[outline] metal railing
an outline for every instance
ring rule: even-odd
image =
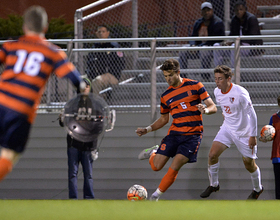
[[[134,71],[143,72],[149,76],[147,82],[150,90],[150,94],[146,93],[147,84],[139,82],[137,84],[133,81],[121,82],[116,88],[120,90],[124,88],[129,90],[123,90],[122,93],[141,93],[145,91],[145,95],[144,99],[149,101],[138,102],[139,104],[124,102],[120,98],[119,103],[116,99],[114,103],[107,103],[113,106],[116,110],[145,109],[151,112],[151,118],[154,118],[159,104],[159,93],[158,88],[159,84],[158,80],[160,75],[158,68],[160,62],[170,57],[168,52],[172,52],[189,51],[225,50],[234,51],[235,55],[235,61],[233,69],[235,74],[234,81],[237,84],[245,85],[250,88],[255,92],[252,98],[253,104],[256,97],[259,101],[254,105],[267,106],[274,105],[278,91],[278,83],[280,87],[278,75],[280,72],[278,66],[280,55],[280,45],[267,45],[245,46],[240,46],[240,41],[246,39],[263,39],[264,41],[272,39],[280,39],[280,35],[263,35],[259,36],[235,36],[213,37],[195,37],[165,38],[133,38],[99,39],[70,39],[48,40],[55,44],[67,44],[67,49],[63,49],[68,55],[70,60],[74,63],[79,71],[83,74],[85,62],[76,63],[72,55],[80,56],[80,60],[86,59],[87,54],[91,52],[111,52],[122,51],[126,53],[132,53],[136,51],[144,54],[141,58],[149,62],[149,69],[140,69],[128,68],[122,72]],[[62,108],[64,103],[73,96],[73,89],[69,83],[53,77],[48,83],[39,109],[45,109],[47,113],[52,110]],[[108,48],[104,49],[84,48],[74,48],[73,44],[95,43],[96,42],[144,42],[149,43],[150,47],[124,48]],[[172,46],[172,42],[187,42],[193,40],[234,40],[235,46],[192,47],[178,46]],[[267,67],[254,67],[254,63],[252,63],[253,67],[247,68],[242,64],[241,60],[240,51],[247,49],[263,49],[267,51],[272,51],[272,54],[268,54],[252,57],[252,61],[256,58],[259,66],[262,61]],[[262,73],[262,69],[267,76],[272,72],[276,74],[276,78],[268,81],[265,79],[254,78],[254,74]],[[213,69],[204,70],[197,68],[187,68],[180,72],[188,74],[198,73],[205,71],[211,72]],[[208,90],[212,90],[216,87],[214,81],[210,82],[204,82],[200,79]],[[157,42],[170,42],[170,46],[162,47],[157,47]],[[242,71],[252,75],[251,79],[246,81],[246,77],[242,75]],[[268,62],[269,58],[274,60],[270,67]],[[160,86],[167,85],[165,81],[160,81]],[[262,90],[257,88],[266,85],[268,86]],[[54,86],[55,83],[62,84],[63,86]],[[139,101],[144,98],[141,96],[139,95]],[[0,41],[1,45],[6,41]],[[128,87],[134,83],[134,87]],[[57,96],[63,91],[63,95]],[[270,95],[270,99],[265,98]],[[178,58],[177,54],[173,57]],[[165,54],[163,56],[157,54]],[[132,90],[137,88],[140,90]],[[113,96],[117,99],[117,95]]]

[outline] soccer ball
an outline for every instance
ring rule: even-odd
[[[147,199],[148,195],[146,188],[140,185],[134,184],[136,185],[131,186],[128,190],[127,195],[128,200],[132,201],[145,200]]]
[[[261,130],[260,134],[262,138],[263,137],[266,141],[272,141],[274,139],[275,133],[275,128],[273,126],[269,125],[265,125]]]

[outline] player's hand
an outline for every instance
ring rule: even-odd
[[[205,110],[206,106],[200,103],[201,104],[196,105],[196,106],[201,113],[204,114],[205,114]]]
[[[260,136],[259,139],[259,141],[266,143],[267,141],[264,137]]]
[[[257,138],[253,136],[252,135],[249,139],[249,146],[251,150],[252,148],[253,150],[254,146],[256,146],[257,142]]]
[[[135,131],[138,136],[141,137],[143,135],[147,134],[147,129],[145,128],[137,128],[137,130]]]
[[[98,150],[96,149],[92,151],[91,150],[91,154],[92,158],[94,161],[98,159]]]

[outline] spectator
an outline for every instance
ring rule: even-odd
[[[247,11],[246,3],[240,0],[235,3],[234,8],[234,12],[235,14],[231,21],[230,28],[230,32],[229,36],[235,36],[256,35],[261,35],[260,29],[259,27],[258,20],[255,15],[252,14]],[[259,55],[263,53],[263,50],[258,50],[254,49],[250,50],[246,49],[246,50],[242,49],[244,50],[240,50],[240,54],[242,57],[255,56]],[[216,50],[215,52],[214,50],[214,61],[215,59],[217,64],[222,63],[223,63],[223,59],[224,57],[228,57],[228,51],[220,51]],[[255,40],[253,39],[249,39],[247,40],[241,40],[241,45],[245,46],[254,45],[262,45],[264,40],[260,39]],[[230,53],[231,63],[231,67],[234,67],[235,54],[235,50],[231,50]],[[220,44],[222,45],[226,45],[230,46],[231,45],[235,46],[234,42],[230,41],[229,42],[225,41]]]
[[[280,199],[280,111],[278,111],[278,112],[272,115],[270,119],[269,124],[270,125],[274,126],[274,127],[276,131],[275,136],[273,140],[272,147],[271,159],[273,164],[275,181],[275,195],[276,199]],[[280,108],[280,97],[279,95],[277,99],[278,105]],[[259,140],[263,142],[266,142],[266,140],[265,140],[260,137]]]
[[[94,94],[97,94],[103,89],[109,86],[118,84],[121,74],[121,72],[124,68],[125,63],[124,60],[124,56],[123,52],[117,51],[119,52],[93,52],[88,54],[87,61],[87,65],[86,72],[89,78],[93,79],[92,85]],[[99,39],[105,39],[109,38],[110,33],[108,29],[105,25],[98,26],[96,34]],[[94,43],[93,48],[117,48],[121,46],[116,42],[103,42],[99,43]]]
[[[24,151],[27,143],[31,127],[35,119],[37,106],[43,93],[44,87],[50,75],[54,72],[57,76],[70,79],[77,88],[83,88],[84,84],[79,73],[76,69],[73,64],[68,61],[66,54],[53,44],[46,41],[45,36],[48,26],[48,17],[45,9],[39,6],[31,6],[25,12],[23,18],[23,27],[24,35],[17,40],[12,42],[8,42],[4,43],[0,51],[0,64],[6,64],[3,72],[0,78],[0,143],[1,147],[0,160],[0,182],[9,173]]]
[[[208,2],[204,2],[201,6],[201,10],[202,18],[198,19],[195,23],[193,28],[192,37],[197,37],[218,36],[225,36],[225,27],[223,21],[218,17],[214,14],[212,4]],[[210,50],[203,51],[184,51],[179,54],[179,59],[180,65],[182,69],[188,69],[188,59],[195,59],[200,58],[202,68],[207,69],[211,67],[211,63],[213,56],[213,52]],[[190,46],[212,46],[216,43],[222,41],[213,41],[207,40],[209,41],[190,41]],[[205,75],[206,79],[208,79],[210,75]]]
[[[97,137],[94,141],[88,142],[82,142],[77,140],[68,133],[67,136],[67,145],[68,167],[68,181],[69,199],[78,199],[78,185],[77,187],[78,177],[79,163],[81,163],[83,171],[84,176],[83,195],[83,199],[94,199],[93,185],[92,170],[93,159],[97,159],[98,155],[97,148]],[[86,87],[83,93],[87,95],[91,90],[91,81],[87,78],[83,78],[84,82],[86,83]],[[59,123],[62,128],[64,125],[63,118],[60,114]],[[83,102],[79,102],[79,107],[83,107],[81,105],[87,104]]]

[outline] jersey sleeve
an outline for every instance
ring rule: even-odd
[[[205,101],[206,99],[210,98],[210,96],[206,90],[204,86],[200,81],[197,85],[198,87],[198,93],[200,96],[201,100]]]
[[[78,88],[81,81],[82,81],[80,73],[78,71],[74,65],[70,62],[69,61],[66,54],[62,51],[58,51],[57,56],[56,62],[54,70],[57,76],[61,78],[63,78],[65,77],[71,80],[74,85]]]
[[[257,116],[253,106],[250,98],[249,93],[246,89],[242,88],[240,92],[240,102],[243,108],[243,110],[247,112],[247,113],[250,117],[249,121],[251,129],[250,136],[257,136]]]
[[[162,96],[161,99],[161,103],[160,110],[161,114],[166,114],[170,112],[170,110],[164,98]]]
[[[240,104],[242,105],[243,109],[247,109],[251,107],[252,106],[252,102],[249,94],[247,90],[243,88],[242,90],[241,88],[240,95]]]
[[[4,63],[4,62],[6,58],[7,51],[4,46],[3,44],[3,46],[0,50],[0,63]]]

